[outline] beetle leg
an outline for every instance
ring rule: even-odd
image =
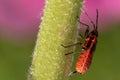
[[[66,53],[65,55],[73,54],[75,52],[71,51],[73,52]]]
[[[71,76],[76,73],[78,72],[76,71],[69,73],[69,76]]]
[[[83,44],[80,42],[79,42],[66,46],[62,44],[61,45],[62,47],[67,48],[78,45],[79,45]]]

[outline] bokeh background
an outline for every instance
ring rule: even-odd
[[[41,21],[41,17],[43,14],[43,9],[45,2],[45,0],[29,0],[31,1],[23,0],[0,0],[0,80],[27,80],[28,69],[29,69],[31,62],[32,57],[32,53],[34,49],[35,43],[37,37],[38,27]],[[93,59],[91,67],[85,75],[75,74],[72,76],[70,80],[120,80],[120,48],[119,50],[120,44],[120,1],[118,0],[85,0],[83,8],[89,15],[94,22],[96,14],[96,9],[99,9],[99,34],[97,47]],[[83,12],[81,16],[81,21],[86,23],[87,24],[91,25]],[[72,69],[74,72],[75,68],[75,64],[79,54],[75,54],[75,60],[74,60]],[[82,27],[81,25],[82,30],[84,30],[84,26]]]

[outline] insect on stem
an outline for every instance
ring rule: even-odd
[[[86,11],[85,13],[90,21],[93,25],[92,28],[93,26],[93,30],[89,32],[89,25],[86,24],[79,21],[79,23],[83,24],[83,25],[87,26],[87,28],[85,32],[84,38],[85,42],[84,43],[80,43],[80,42],[70,45],[67,46],[61,45],[62,46],[65,48],[72,47],[72,46],[81,45],[82,47],[81,52],[76,63],[76,70],[75,71],[70,73],[69,76],[70,76],[75,73],[85,74],[89,68],[91,64],[94,53],[96,47],[98,34],[97,27],[98,29],[98,9],[96,9],[96,26],[94,23],[88,15]],[[72,54],[74,52],[70,52],[64,55]]]

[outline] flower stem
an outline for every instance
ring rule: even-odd
[[[72,61],[72,55],[69,55],[65,56],[65,53],[67,53],[74,50],[74,48],[71,48],[67,49],[61,46],[61,44],[66,45],[73,44],[75,41],[76,40],[77,28],[78,17],[80,13],[81,0],[46,0],[46,2],[43,19],[41,25],[40,24],[40,29],[38,35],[36,44],[33,56],[32,64],[30,69],[29,78],[27,79],[32,80],[68,80],[69,78],[68,74],[70,73],[70,68]]]

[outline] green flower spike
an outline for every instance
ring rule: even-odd
[[[45,4],[44,14],[38,35],[36,44],[33,56],[32,64],[30,70],[29,76],[29,80],[68,80],[69,78],[70,69],[72,61],[72,55],[69,55],[65,56],[65,53],[67,53],[74,50],[74,48],[72,47],[67,49],[61,46],[61,44],[65,45],[69,45],[74,43],[77,37],[76,38],[77,34],[78,18],[78,17],[80,13],[81,1],[82,0],[46,0],[46,6]]]

